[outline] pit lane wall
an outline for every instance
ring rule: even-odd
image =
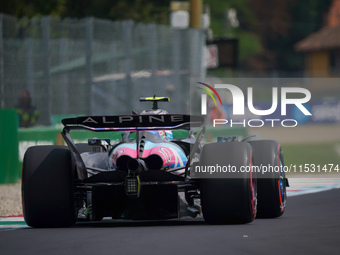
[[[17,128],[16,115],[11,116],[12,125],[5,125],[2,123],[8,123],[7,120],[1,122],[1,163],[0,184],[5,183],[15,183],[21,178],[22,164],[23,158],[26,151],[29,147],[39,145],[64,145],[64,141],[60,133],[62,130],[62,126],[49,127]],[[224,128],[226,127],[216,128],[208,127],[205,136],[205,141],[209,142],[216,141],[218,136],[236,136],[243,137],[247,135],[247,130],[244,128]],[[101,133],[96,133],[89,131],[72,131],[71,135],[75,143],[87,143],[89,138],[98,138],[115,140],[119,140],[121,137],[121,132]],[[176,131],[173,138],[185,138],[186,134]],[[2,112],[1,119],[3,114]]]

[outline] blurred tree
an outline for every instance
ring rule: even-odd
[[[3,13],[12,15],[17,16],[19,16],[20,10],[24,4],[24,0],[4,0],[0,1],[0,12]]]
[[[284,70],[303,70],[303,59],[301,54],[294,51],[293,46],[296,42],[319,29],[323,24],[323,19],[329,8],[331,0],[273,0],[269,1],[263,0],[252,0],[251,6],[255,13],[259,25],[256,29],[256,33],[260,36],[264,51],[259,54],[253,59],[247,62],[249,68],[261,68],[263,71],[271,69]]]
[[[239,57],[240,61],[243,61],[261,52],[262,52],[261,40],[259,35],[255,33],[256,29],[259,25],[254,11],[251,8],[250,4],[251,0],[242,0],[244,1],[236,0],[223,1],[219,0],[205,0],[204,4],[208,5],[210,9],[211,23],[211,28],[213,32],[213,35],[215,38],[220,37],[235,37],[239,39]],[[234,8],[237,12],[237,18],[239,22],[239,27],[232,27],[228,19],[227,14],[228,10]]]
[[[4,13],[18,17],[28,16],[27,17],[37,16],[50,15],[58,16],[64,11],[64,7],[67,0],[33,0],[35,1],[27,0],[0,0],[0,13]]]
[[[304,58],[302,53],[298,53],[293,50],[294,44],[312,33],[317,31],[325,24],[326,20],[325,20],[329,10],[332,0],[325,0],[321,1],[317,0],[295,0],[291,2],[289,9],[290,9],[292,16],[291,24],[289,35],[284,42],[287,50],[281,52],[286,56],[285,59],[286,61],[282,63],[283,67],[288,70],[303,69],[303,62]]]
[[[115,20],[132,19],[138,22],[154,22],[164,24],[168,24],[169,0],[117,0],[113,1],[105,0],[36,0],[32,1],[28,0],[0,0],[0,13],[5,13],[19,17],[28,16],[26,17],[49,15],[62,17],[83,18],[87,16],[93,16],[99,18]]]
[[[239,56],[242,68],[246,70],[264,71],[276,69],[291,71],[303,69],[303,55],[294,51],[293,47],[295,43],[313,32],[317,31],[323,24],[323,20],[330,6],[331,0],[270,0],[230,0],[226,1],[218,0],[205,0],[204,3],[209,5],[211,13],[211,27],[215,37],[228,36],[236,36],[239,40]],[[226,11],[231,8],[236,9],[240,26],[235,28],[231,28],[227,26]]]
[[[215,37],[233,36],[239,38],[239,58],[244,69],[261,70],[279,69],[284,70],[298,70],[303,68],[303,59],[301,53],[297,53],[292,49],[295,43],[320,28],[323,24],[323,20],[332,0],[231,0],[204,0],[204,4],[210,6],[211,18],[211,27]],[[153,22],[161,24],[169,24],[169,10],[170,0],[118,0],[112,1],[104,0],[0,0],[0,12],[20,17],[27,16],[27,17],[47,15],[62,17],[82,18],[89,16],[106,19],[117,20],[132,19],[138,22]],[[227,13],[232,7],[237,11],[238,27],[232,27],[228,22]]]

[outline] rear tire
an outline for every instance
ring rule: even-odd
[[[280,145],[277,141],[271,140],[261,140],[257,141],[252,141],[248,143],[253,147],[254,163],[255,166],[269,166],[276,167],[282,171],[274,172],[274,171],[262,173],[258,173],[258,181],[257,179],[258,187],[258,218],[271,218],[280,217],[284,213],[286,205],[286,184],[285,173],[282,168],[284,166],[282,149]]]
[[[32,227],[68,227],[74,225],[76,221],[76,212],[74,204],[74,197],[73,174],[72,161],[71,154],[67,147],[63,146],[35,146],[28,148],[25,154],[23,163],[22,184],[22,197],[24,218],[27,224]]]
[[[231,224],[248,223],[253,221],[255,217],[257,204],[256,199],[256,178],[253,178],[251,171],[241,173],[226,172],[219,178],[214,178],[214,173],[210,175],[210,178],[205,178],[201,179],[200,186],[201,202],[204,220],[210,224]],[[249,166],[250,170],[252,165],[251,148],[248,143],[240,142],[232,142],[228,143],[212,143],[204,146],[202,151],[200,163],[200,167],[213,166],[235,166],[238,171],[241,166]]]

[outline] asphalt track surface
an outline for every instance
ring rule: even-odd
[[[262,254],[340,254],[340,189],[333,190],[299,196],[289,197],[286,211],[283,217],[275,219],[257,219],[252,223],[244,225],[207,225],[201,218],[187,221],[136,222],[116,221],[105,220],[97,223],[79,223],[72,228],[50,229],[38,229],[24,228],[6,231],[0,231],[0,254],[28,254],[32,255],[51,254],[151,254]]]

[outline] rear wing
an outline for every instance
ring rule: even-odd
[[[165,114],[163,115],[126,115],[104,116],[87,116],[72,118],[68,118],[61,120],[64,127],[63,131],[61,134],[67,144],[76,163],[77,175],[80,180],[87,178],[87,169],[75,144],[70,135],[70,130],[88,130],[97,132],[118,131],[161,130],[177,129],[181,128],[202,127],[202,129],[194,146],[195,152],[200,142],[205,131],[204,123],[204,119],[202,116],[198,116],[175,114]],[[188,169],[188,162],[186,168],[186,176]],[[138,147],[138,138],[137,141],[137,149]],[[189,158],[193,158],[192,154]]]
[[[94,131],[123,131],[146,130],[156,130],[160,129],[162,130],[183,128],[198,127],[202,127],[205,119],[201,116],[192,115],[174,114],[165,114],[163,115],[125,115],[103,116],[87,116],[72,118],[63,119],[62,124],[66,127],[64,128],[69,130],[74,129],[82,129]]]

